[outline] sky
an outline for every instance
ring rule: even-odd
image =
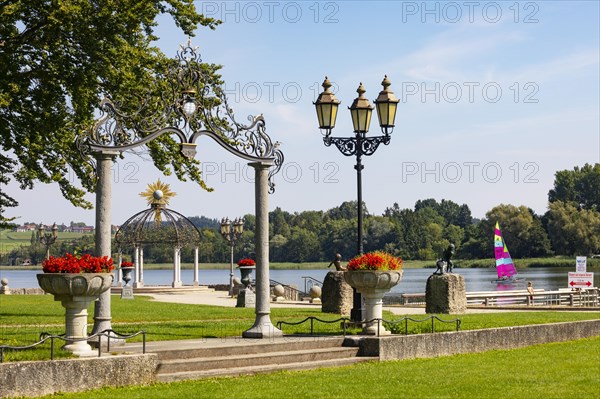
[[[386,74],[400,103],[390,145],[381,145],[373,155],[363,158],[363,198],[370,213],[379,215],[396,202],[401,208],[413,208],[417,200],[431,198],[469,205],[474,217],[485,217],[485,213],[500,204],[526,205],[540,215],[547,211],[548,192],[553,186],[555,172],[600,161],[600,10],[598,1],[501,1],[431,2],[393,1],[256,1],[195,2],[201,13],[224,21],[215,31],[200,27],[191,43],[198,47],[204,62],[221,64],[225,89],[238,121],[246,124],[248,115],[264,115],[269,136],[280,144],[286,160],[275,180],[275,193],[269,196],[269,210],[279,207],[286,211],[326,210],[357,199],[355,158],[342,155],[335,146],[324,146],[313,105],[325,76],[330,77],[341,105],[333,137],[352,137],[349,106],[357,95],[356,89],[362,81],[372,102],[376,97]],[[205,181],[215,191],[207,192],[191,182],[179,182],[174,176],[164,177],[147,158],[128,152],[113,168],[113,224],[119,225],[147,205],[138,194],[158,178],[168,183],[177,194],[168,207],[186,215],[230,219],[255,212],[253,169],[224,150],[206,136],[196,141]],[[95,223],[95,211],[76,208],[63,198],[57,186],[38,183],[33,190],[22,191],[15,183],[3,188],[20,203],[19,207],[7,210],[7,216],[18,216],[17,223]],[[166,17],[159,20],[157,45],[170,57],[188,40]],[[381,135],[375,115],[368,135]]]

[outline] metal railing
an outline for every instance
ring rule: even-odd
[[[286,298],[297,301],[303,299],[301,298],[309,296],[309,294],[289,285],[270,279],[270,286],[279,285],[283,286],[285,291],[287,291],[286,296]]]
[[[146,354],[146,332],[143,330],[133,334],[128,335],[119,333],[111,329],[108,329],[84,338],[74,339],[64,337],[64,335],[54,335],[44,332],[40,333],[40,341],[34,343],[29,345],[21,346],[0,345],[0,363],[4,362],[4,349],[13,350],[25,350],[34,348],[50,340],[50,360],[54,360],[54,341],[57,339],[71,343],[74,342],[87,341],[93,338],[98,338],[98,357],[101,357],[102,337],[107,337],[107,352],[110,352],[111,334],[113,339],[125,339],[132,338],[138,335],[142,334],[142,353]]]
[[[511,306],[515,305],[532,306],[559,306],[582,307],[595,307],[600,306],[600,298],[598,288],[593,287],[579,290],[561,289],[554,291],[545,291],[541,289],[536,289],[534,294],[530,294],[525,290],[516,290],[492,292],[466,292],[467,305],[500,306]],[[402,294],[391,294],[384,296],[383,301],[384,306],[391,305],[425,305],[425,293],[418,293],[406,294]]]
[[[309,293],[312,286],[317,285],[318,287],[322,287],[324,283],[310,276],[301,276],[304,280],[304,292]]]
[[[381,318],[377,318],[369,320],[364,320],[359,324],[365,324],[377,322],[377,336],[379,337],[381,332],[380,329],[382,323],[385,323],[389,325],[396,325],[404,322],[405,327],[405,331],[404,335],[408,335],[408,322],[410,321],[418,323],[426,322],[431,320],[431,327],[432,333],[435,333],[435,320],[444,323],[454,323],[456,331],[459,331],[461,323],[461,319],[443,320],[436,315],[432,315],[423,319],[414,319],[410,317],[404,317],[398,320],[389,321]],[[343,317],[335,320],[323,320],[314,316],[310,316],[299,322],[293,322],[279,321],[276,323],[276,327],[281,330],[283,325],[288,325],[292,326],[296,325],[300,325],[310,321],[310,336],[314,335],[314,321],[330,324],[340,322],[342,322],[343,336],[347,336],[347,325],[352,324],[358,324],[348,318]]]

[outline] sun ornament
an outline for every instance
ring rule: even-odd
[[[170,199],[174,197],[176,193],[170,190],[169,184],[161,182],[159,178],[156,182],[149,184],[147,190],[139,194],[141,197],[145,198],[148,204],[149,205],[156,210],[155,215],[155,219],[156,223],[161,223],[161,214],[160,209],[169,204]]]

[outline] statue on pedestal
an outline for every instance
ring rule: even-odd
[[[447,273],[453,273],[453,263],[451,259],[455,252],[455,245],[451,243],[447,248],[447,249],[443,251],[442,258],[437,261],[436,264],[437,270],[432,274],[441,275]]]

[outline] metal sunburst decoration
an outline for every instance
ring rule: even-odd
[[[145,198],[147,202],[155,211],[155,221],[157,224],[162,222],[161,213],[161,208],[163,208],[169,204],[170,199],[174,197],[176,193],[170,190],[169,184],[161,182],[159,178],[156,182],[148,184],[147,190],[139,194],[140,196]]]

